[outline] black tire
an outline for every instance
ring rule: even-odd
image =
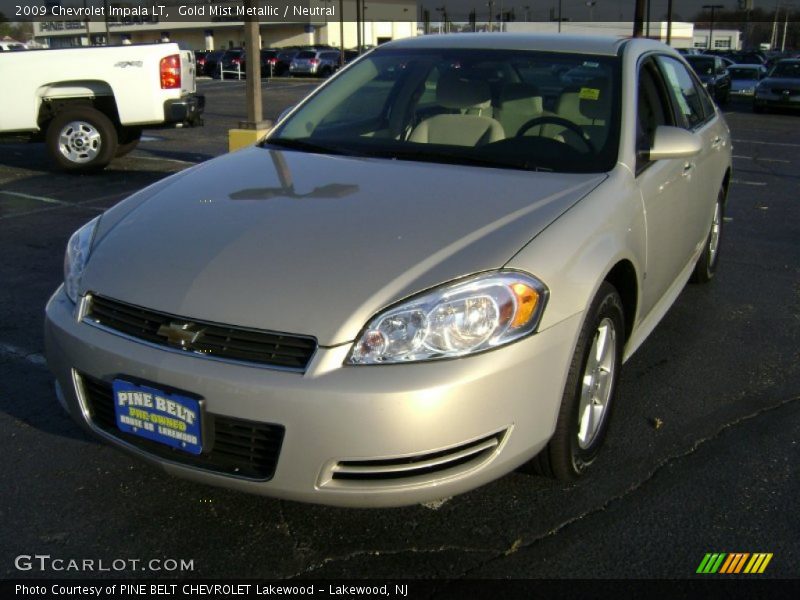
[[[115,156],[118,158],[126,155],[135,149],[138,145],[142,134],[142,130],[138,128],[122,128],[118,133],[118,144]]]
[[[759,114],[761,114],[765,112],[764,108],[763,107],[759,105],[754,103],[753,106],[753,112]]]
[[[690,280],[693,283],[707,283],[713,279],[719,262],[720,243],[723,237],[724,216],[725,202],[725,191],[723,187],[718,194],[715,211],[703,251],[696,264]]]
[[[323,78],[327,78],[331,76],[332,74],[332,69],[329,67],[325,67],[321,70],[320,75]]]
[[[625,316],[621,299],[616,289],[609,283],[603,282],[587,312],[587,316],[582,327],[570,366],[554,435],[544,450],[531,461],[528,468],[539,474],[565,481],[570,481],[580,477],[596,458],[605,438],[609,424],[621,367],[625,337]],[[584,388],[590,354],[601,335],[611,335],[607,339],[613,342],[608,348],[608,356],[604,358],[610,368],[605,380],[603,396],[606,406],[600,413],[599,422],[591,434],[584,432],[584,439],[580,439],[581,431],[580,411],[584,392],[591,392],[588,397],[592,409],[597,408],[593,400],[600,384],[592,385],[602,380],[599,376],[600,370],[596,371],[597,379],[592,376],[591,383]]]
[[[99,171],[109,164],[117,152],[117,132],[112,122],[105,114],[90,106],[77,106],[72,108],[68,108],[57,114],[48,125],[46,135],[46,145],[51,157],[60,169],[70,172],[88,172]]]

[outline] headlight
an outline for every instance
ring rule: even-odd
[[[449,284],[410,299],[375,316],[367,325],[355,343],[346,362],[354,365],[398,363],[457,357],[491,349],[514,341],[535,331],[539,323],[548,295],[547,287],[534,277],[520,272],[507,271],[482,274]]]
[[[67,296],[75,303],[77,303],[79,286],[89,255],[95,230],[100,218],[99,215],[74,232],[68,242],[64,260],[64,285]]]

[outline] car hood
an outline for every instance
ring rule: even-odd
[[[502,267],[519,249],[606,178],[605,174],[554,174],[377,159],[330,156],[253,147],[184,171],[126,200],[103,216],[82,282],[83,289],[129,303],[193,319],[314,336],[322,346],[350,342],[374,313],[404,297],[462,276]]]

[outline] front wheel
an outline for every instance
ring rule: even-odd
[[[587,313],[586,319],[581,330],[571,363],[554,434],[547,446],[534,460],[532,466],[538,473],[562,480],[573,480],[582,475],[586,469],[596,458],[605,438],[609,422],[622,360],[625,337],[623,304],[617,290],[609,283],[603,282]]]
[[[97,171],[107,166],[114,157],[117,150],[117,132],[111,121],[105,114],[90,106],[83,106],[66,109],[57,114],[49,124],[46,134],[46,144],[51,157],[61,169],[68,171]]]
[[[724,210],[725,192],[722,188],[718,194],[711,226],[707,237],[705,246],[696,264],[691,277],[691,283],[707,283],[714,277],[719,259],[720,244],[722,237],[724,218]]]

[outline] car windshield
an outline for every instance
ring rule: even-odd
[[[317,51],[302,51],[297,54],[296,58],[301,59],[306,59],[315,58],[317,53],[315,52]]]
[[[687,60],[697,73],[703,75],[711,75],[714,71],[714,60],[709,58],[687,57]]]
[[[732,79],[737,80],[758,80],[758,73],[757,69],[741,68],[729,68],[728,71]]]
[[[776,64],[770,74],[771,77],[794,78],[800,78],[800,62],[781,62]]]
[[[619,143],[620,99],[619,59],[615,57],[508,50],[379,49],[347,69],[304,103],[268,137],[264,144],[303,151],[506,168],[566,172],[602,172],[610,170],[616,162]]]

